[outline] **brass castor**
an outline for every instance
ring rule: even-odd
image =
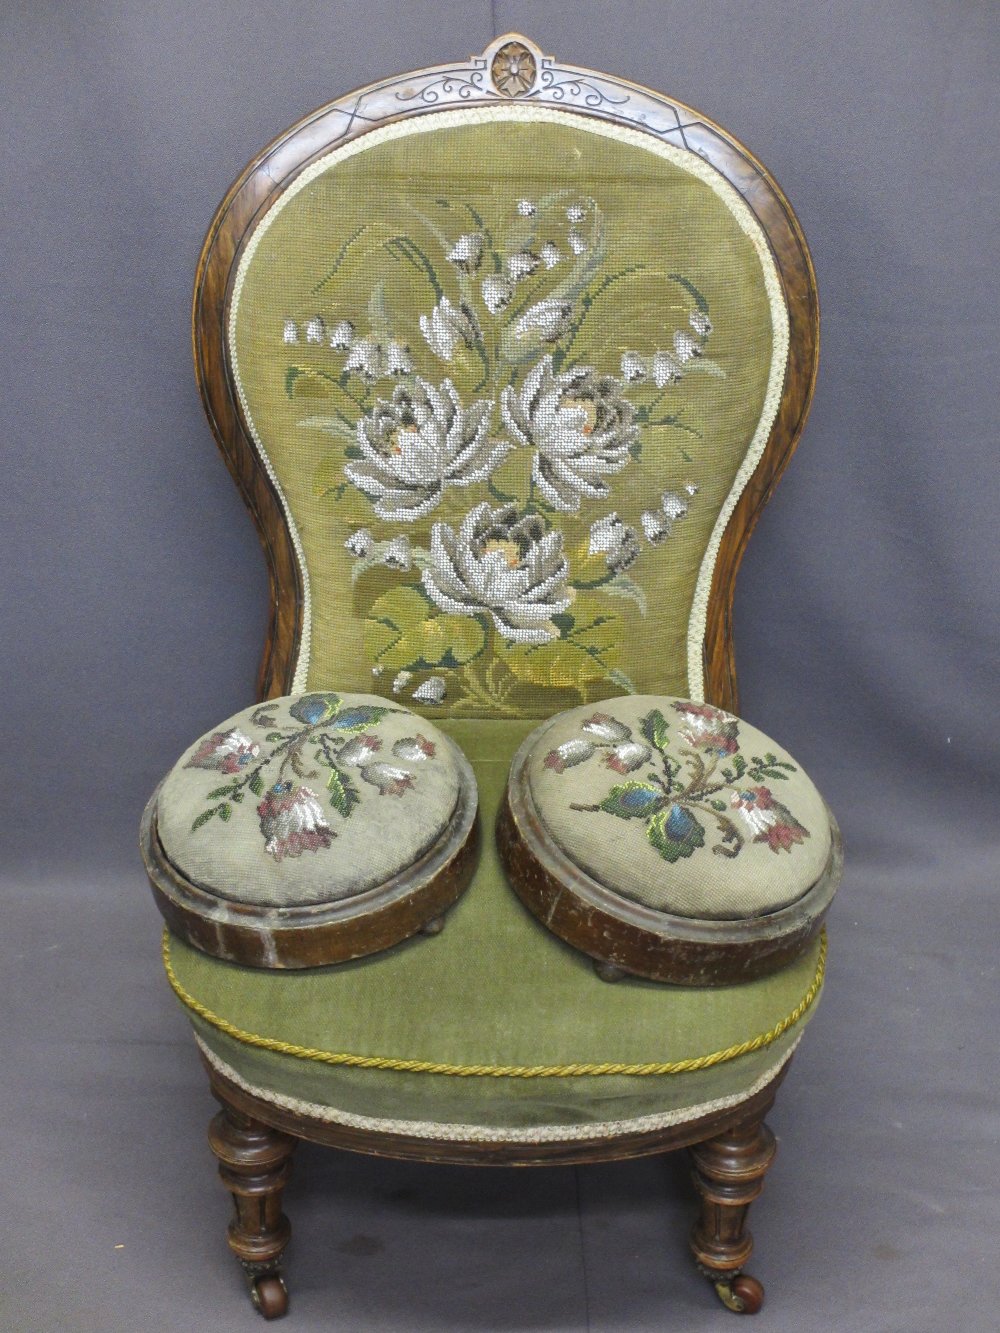
[[[446,918],[444,913],[426,922],[419,930],[422,935],[433,937],[441,933],[445,927]]]
[[[713,1285],[717,1295],[726,1308],[736,1313],[750,1315],[758,1313],[762,1307],[764,1300],[764,1290],[762,1284],[755,1278],[746,1274],[739,1274],[730,1279],[715,1281]]]
[[[281,1317],[288,1311],[288,1290],[282,1277],[276,1273],[255,1277],[251,1283],[251,1299],[254,1306],[263,1318],[270,1320]]]

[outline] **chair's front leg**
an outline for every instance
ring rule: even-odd
[[[699,1269],[712,1282],[719,1297],[731,1311],[747,1314],[756,1313],[763,1305],[764,1289],[758,1280],[741,1272],[753,1249],[752,1235],[744,1226],[749,1206],[762,1190],[766,1172],[774,1158],[776,1150],[774,1137],[760,1115],[692,1147],[693,1179],[700,1198],[700,1212],[691,1234],[690,1245]]]
[[[281,1274],[281,1256],[290,1236],[290,1225],[282,1210],[282,1193],[297,1140],[239,1112],[220,1098],[222,1109],[211,1122],[208,1139],[218,1162],[221,1179],[233,1197],[235,1212],[228,1229],[228,1244],[239,1260],[250,1283],[251,1299],[258,1310],[268,1320],[286,1313],[289,1295]]]

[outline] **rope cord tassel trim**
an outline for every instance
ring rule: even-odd
[[[222,1033],[244,1044],[275,1053],[335,1066],[467,1077],[519,1078],[674,1075],[704,1070],[765,1048],[780,1038],[804,1016],[816,1000],[823,983],[827,953],[827,936],[824,928],[815,975],[797,1007],[768,1031],[742,1042],[708,1054],[664,1063],[580,1063],[561,1065],[466,1065],[325,1051],[278,1040],[243,1030],[216,1014],[187,991],[176,976],[170,956],[170,934],[165,928],[163,936],[162,957],[168,980],[178,998],[190,1011]]]

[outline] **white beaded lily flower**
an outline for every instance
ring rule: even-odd
[[[370,382],[380,378],[386,373],[386,358],[381,344],[374,338],[370,336],[353,341],[345,364],[345,370],[359,374]]]
[[[582,499],[605,498],[610,492],[603,476],[621,471],[629,460],[629,450],[639,434],[633,405],[622,395],[620,382],[615,377],[598,375],[592,368],[581,367],[571,372],[555,374],[551,356],[545,356],[525,378],[519,389],[508,387],[501,396],[502,418],[517,443],[536,450],[531,475],[545,500],[560,512],[578,512]]]
[[[413,691],[412,698],[421,702],[439,704],[443,701],[447,693],[446,684],[443,678],[439,676],[431,676]]]
[[[546,241],[541,248],[540,252],[540,256],[546,268],[550,269],[554,267],[559,263],[561,256],[559,249],[553,241]]]
[[[689,317],[689,322],[695,333],[704,338],[708,336],[712,331],[713,327],[708,315],[697,309],[692,311]]]
[[[329,343],[332,349],[346,351],[351,347],[354,335],[354,325],[348,320],[340,320],[330,334]]]
[[[588,551],[590,555],[605,554],[607,568],[614,574],[622,572],[635,562],[640,552],[638,536],[634,529],[624,524],[616,512],[592,523]]]
[[[344,543],[345,548],[358,558],[363,558],[369,554],[374,543],[374,538],[369,528],[359,528]]]
[[[473,313],[464,305],[455,306],[447,297],[443,297],[429,316],[422,314],[419,318],[420,329],[431,350],[444,361],[451,362],[460,343],[471,347],[480,336]]]
[[[703,354],[703,349],[700,343],[685,331],[678,330],[674,335],[673,340],[674,351],[678,360],[683,364],[692,359]]]
[[[523,339],[536,332],[543,342],[552,342],[558,340],[570,325],[573,315],[573,306],[571,302],[552,298],[547,298],[528,308],[517,321],[514,327],[515,338]]]
[[[518,281],[533,274],[542,262],[540,256],[530,251],[521,251],[507,257],[506,264],[508,272],[511,278]]]
[[[620,365],[622,375],[626,380],[636,383],[640,382],[646,378],[646,363],[644,358],[634,351],[627,351],[622,355]]]
[[[677,360],[667,351],[659,350],[654,355],[651,368],[654,382],[658,388],[665,388],[668,384],[680,381],[683,377],[683,370]]]
[[[467,514],[457,533],[448,523],[434,523],[431,541],[431,564],[422,574],[424,589],[435,604],[448,613],[473,616],[486,611],[504,638],[517,643],[544,643],[560,635],[551,618],[567,609],[573,596],[567,585],[569,568],[562,546],[561,531],[548,531],[539,515],[518,516],[514,505],[494,509],[484,501]]]
[[[464,408],[451,380],[445,379],[438,388],[417,376],[412,385],[398,384],[388,402],[379,399],[370,413],[357,423],[357,442],[363,457],[346,465],[344,471],[350,481],[373,500],[376,514],[383,519],[413,521],[435,509],[446,485],[463,486],[486,480],[512,447],[504,441],[490,440],[488,432],[492,403],[481,399]]]
[[[485,278],[481,285],[481,293],[484,302],[491,314],[498,315],[510,302],[514,293],[514,284],[512,280],[499,274],[494,274]]]
[[[459,237],[448,254],[447,259],[462,271],[469,274],[475,273],[480,268],[484,246],[483,236],[478,233],[468,233]]]

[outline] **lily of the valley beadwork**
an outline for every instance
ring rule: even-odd
[[[336,437],[340,447],[318,461],[314,489],[332,500],[331,518],[354,562],[352,571],[372,674],[423,703],[462,702],[463,709],[518,714],[518,690],[556,686],[588,701],[635,688],[619,666],[626,606],[647,613],[641,577],[643,554],[666,541],[694,503],[699,489],[684,451],[631,523],[622,519],[614,494],[619,478],[640,457],[649,432],[674,431],[687,443],[699,435],[673,400],[689,374],[725,375],[705,354],[712,327],[706,298],[687,277],[669,273],[662,346],[621,349],[622,331],[602,324],[602,304],[620,284],[643,281],[644,262],[615,267],[605,219],[597,201],[560,190],[538,198],[511,198],[499,222],[488,223],[470,203],[401,204],[409,224],[390,240],[373,241],[364,226],[348,239],[317,291],[355,253],[364,252],[371,276],[366,306],[310,312],[286,320],[281,335],[286,346],[314,349],[285,368],[286,392],[329,395],[332,411],[303,419],[302,427]],[[386,293],[400,267],[414,270],[427,300],[422,309],[393,309]]]
[[[543,766],[560,774],[600,755],[604,766],[628,780],[613,785],[601,801],[592,804],[572,803],[570,808],[582,812],[608,814],[624,820],[643,820],[647,841],[668,863],[689,857],[706,844],[705,820],[715,823],[718,839],[712,847],[714,854],[733,858],[744,848],[747,836],[777,853],[800,844],[811,835],[764,783],[785,780],[796,766],[772,753],[746,758],[739,752],[739,722],[735,717],[709,705],[674,700],[672,707],[679,713],[681,744],[673,754],[670,729],[662,711],[654,708],[639,721],[640,740],[630,726],[608,714],[598,712],[581,724],[582,736],[567,740],[549,752]]]
[[[227,823],[248,793],[260,799],[256,809],[265,851],[277,861],[328,848],[338,834],[331,813],[346,821],[362,800],[360,781],[375,789],[379,795],[401,797],[415,785],[413,770],[393,760],[417,766],[435,758],[436,745],[420,734],[399,739],[391,746],[391,757],[382,754],[383,742],[377,733],[379,723],[388,713],[402,710],[372,705],[343,706],[338,694],[313,692],[297,700],[288,710],[302,727],[281,726],[273,715],[273,706],[263,705],[252,714],[253,725],[265,729],[267,749],[237,728],[212,734],[202,741],[184,767],[215,770],[231,780],[207,793],[208,807],[193,820],[192,832],[216,817]],[[313,786],[325,791],[325,803]]]

